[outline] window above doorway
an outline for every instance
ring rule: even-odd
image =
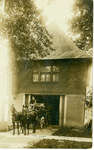
[[[59,80],[59,73],[53,73],[52,76],[52,81],[54,82],[58,82]]]
[[[33,72],[33,82],[39,82],[39,73],[37,73]]]
[[[43,72],[45,73],[41,73],[40,77],[40,81],[43,82],[50,82],[51,80],[51,73],[47,73]]]
[[[37,70],[33,70],[33,82],[38,82],[45,83],[49,82],[47,83],[54,82],[52,83],[59,82],[59,67],[57,66],[45,66],[43,67],[39,69],[38,68],[38,72]]]

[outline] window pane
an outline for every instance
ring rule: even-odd
[[[45,74],[41,74],[41,81],[44,82],[45,82]]]
[[[55,82],[59,81],[59,74],[57,73],[55,74],[53,74],[53,82]]]
[[[46,74],[46,82],[49,82],[50,80],[50,74]]]
[[[34,72],[33,77],[33,82],[38,82],[39,81],[39,77],[38,73],[35,74]]]

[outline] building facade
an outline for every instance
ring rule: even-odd
[[[88,55],[87,53],[82,51],[78,49],[72,41],[67,37],[64,34],[58,27],[52,24],[52,26],[49,31],[52,35],[53,39],[53,47],[56,51],[51,52],[51,54],[44,58],[38,58],[40,59],[27,62],[29,61],[19,61],[16,68],[16,66],[14,63],[14,69],[12,73],[12,92],[11,97],[9,100],[9,114],[7,118],[8,121],[5,120],[6,116],[5,110],[3,110],[2,120],[0,122],[0,130],[8,129],[9,122],[11,122],[10,105],[14,104],[18,112],[22,110],[22,105],[31,103],[32,99],[32,95],[33,96],[35,97],[37,102],[39,103],[43,103],[48,107],[49,111],[49,124],[71,127],[83,127],[84,125],[85,109],[85,104],[87,89],[92,86],[92,54]]]
[[[19,79],[18,86],[18,90],[16,95],[15,96],[14,102],[16,107],[20,112],[23,103],[24,104],[29,104],[32,100],[32,96],[34,96],[39,103],[44,103],[49,107],[50,111],[50,115],[49,124],[56,124],[60,126],[75,127],[84,127],[85,105],[86,89],[91,81],[90,77],[92,73],[92,68],[90,72],[90,67],[92,64],[92,59],[90,58],[70,58],[68,59],[48,59],[38,60],[31,62],[31,67],[27,68],[24,67],[24,70],[22,67],[22,71],[18,72]]]

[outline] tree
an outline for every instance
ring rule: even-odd
[[[92,87],[89,87],[86,93],[86,104],[88,108],[92,107],[93,94],[93,90]]]
[[[6,15],[3,15],[0,24],[0,33],[3,33],[7,36],[11,43],[11,47],[15,54],[15,58],[16,56],[17,60],[26,59],[31,59],[43,57],[50,53],[51,50],[53,50],[52,45],[51,37],[47,30],[46,29],[45,24],[43,24],[40,13],[36,6],[35,5],[33,0],[8,0],[7,2],[6,0],[5,11]]]
[[[76,0],[73,8],[74,14],[73,19],[71,21],[71,27],[73,34],[79,34],[78,39],[77,37],[74,41],[79,48],[83,50],[88,50],[92,48],[93,34],[93,0]]]

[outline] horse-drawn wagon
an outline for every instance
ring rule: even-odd
[[[39,127],[44,128],[42,127],[47,126],[47,109],[46,109],[44,104],[36,103],[35,104],[31,104],[28,106],[24,105],[26,106],[23,105],[22,107],[22,111],[21,112],[17,112],[14,106],[12,106],[12,119],[13,131],[13,135],[15,134],[15,130],[17,129],[17,133],[20,134],[22,132],[24,135],[29,134],[29,130],[32,124],[33,133],[37,132],[36,131],[36,128]],[[42,121],[41,123],[42,118],[44,118],[44,122]]]

